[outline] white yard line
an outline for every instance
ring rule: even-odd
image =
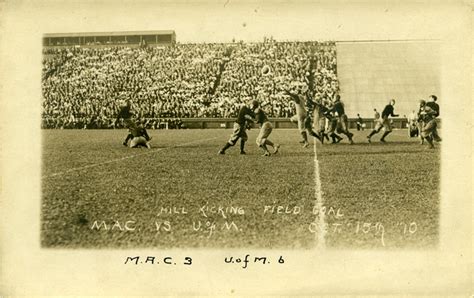
[[[316,141],[314,141],[314,171],[315,193],[315,206],[318,211],[316,215],[315,221],[317,228],[316,238],[317,240],[317,249],[325,249],[325,240],[327,232],[327,225],[324,212],[321,212],[324,205],[324,202],[322,197],[321,186],[320,174],[319,165],[317,154]]]
[[[147,151],[145,152],[122,157],[102,162],[91,164],[84,166],[69,169],[65,171],[55,173],[42,176],[43,179],[49,178],[57,176],[62,176],[71,172],[82,170],[98,166],[112,163],[121,161],[139,156],[150,154],[169,149],[180,147],[212,140],[218,137],[214,137],[212,138],[204,139],[190,142],[168,147],[161,148],[155,149],[142,149]],[[138,149],[133,149],[136,150]]]

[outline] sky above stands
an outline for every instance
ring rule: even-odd
[[[79,3],[75,2],[66,4],[62,1],[22,2],[7,3],[6,10],[17,10],[16,19],[35,19],[41,21],[30,23],[32,31],[40,34],[49,33],[128,31],[155,30],[175,30],[178,42],[229,42],[233,39],[248,41],[261,41],[265,37],[273,36],[276,40],[365,40],[410,39],[438,39],[448,34],[451,28],[441,21],[448,15],[456,12],[457,6],[433,3],[410,4],[402,1],[393,2],[389,1],[356,2],[338,1],[327,2],[321,1],[289,3],[285,1],[242,1],[225,0],[221,1],[190,1],[174,3],[170,1],[128,1],[112,2],[104,1]]]

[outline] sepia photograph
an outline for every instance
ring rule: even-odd
[[[6,260],[20,239],[8,236],[15,221],[25,226],[23,251],[30,247],[40,254],[35,272],[50,272],[56,279],[71,259],[79,267],[74,274],[82,277],[94,266],[121,276],[122,269],[149,281],[149,270],[138,267],[158,264],[160,274],[168,274],[167,264],[176,268],[170,276],[159,279],[181,282],[180,274],[188,269],[221,272],[223,277],[234,276],[239,283],[221,282],[202,290],[188,284],[178,290],[164,289],[160,294],[185,295],[231,295],[236,294],[311,295],[327,286],[321,294],[400,294],[388,280],[396,272],[408,272],[420,280],[401,284],[411,293],[430,292],[428,284],[442,280],[433,287],[443,292],[456,280],[452,294],[465,293],[472,283],[454,274],[472,275],[472,266],[460,265],[445,278],[441,266],[470,263],[472,234],[471,151],[471,57],[465,45],[472,43],[471,8],[464,1],[437,4],[403,2],[400,6],[388,2],[316,1],[293,3],[285,1],[222,1],[107,2],[10,2],[2,3],[2,31],[14,28],[23,33],[4,35],[2,78],[6,81],[2,92],[3,144],[13,143],[2,151],[3,209],[2,238],[7,239],[1,256]],[[279,281],[289,267],[303,278],[291,277],[292,287],[269,289],[271,273],[256,291],[243,274],[233,275],[229,266],[258,275],[270,270]],[[371,285],[346,277],[347,289],[336,288],[339,265],[373,278],[381,270],[381,288],[371,292]],[[0,292],[50,295],[46,287],[31,286],[32,291],[19,291],[11,261],[6,261]],[[117,294],[108,287],[80,292],[56,285],[52,294]],[[26,120],[21,124],[10,117],[22,114]],[[326,273],[329,282],[311,280]],[[28,67],[20,73],[15,61]],[[95,266],[91,258],[103,258]],[[422,271],[437,273],[434,279]],[[146,294],[145,289],[128,294]]]
[[[198,43],[181,42],[175,30],[149,32],[118,32],[45,34],[43,41],[42,104],[43,157],[41,239],[44,247],[207,247],[310,248],[314,246],[365,248],[433,247],[438,244],[439,218],[439,183],[441,119],[439,93],[439,42],[411,40],[397,41],[319,41],[315,40],[287,41],[266,37],[260,41],[231,40],[220,43],[209,42],[204,35]]]

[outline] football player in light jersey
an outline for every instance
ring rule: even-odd
[[[273,147],[273,154],[277,154],[280,147],[280,144],[275,144],[268,139],[273,129],[273,125],[269,122],[267,117],[265,113],[259,105],[258,101],[254,100],[251,105],[256,109],[254,111],[256,116],[255,118],[257,123],[260,124],[260,131],[258,136],[256,140],[257,145],[264,151],[264,156],[270,156],[271,154],[266,145]]]
[[[321,140],[320,136],[313,130],[314,116],[316,105],[314,101],[312,100],[308,90],[303,88],[299,94],[295,94],[287,91],[285,93],[290,96],[291,100],[294,102],[297,107],[297,114],[298,126],[303,137],[303,147],[308,147],[309,145],[307,138],[308,134],[314,137],[319,140]],[[298,114],[298,110],[300,111]]]
[[[292,93],[288,91],[285,91],[285,94],[290,96],[291,101],[295,102],[296,115],[295,115],[289,119],[293,122],[297,122],[298,124],[298,129],[303,139],[299,142],[303,144],[303,147],[307,147],[309,146],[306,128],[305,127],[305,120],[307,116],[307,113],[305,108],[306,104],[306,100],[304,96],[298,94],[299,92]]]

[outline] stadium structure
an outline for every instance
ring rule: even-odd
[[[147,102],[170,101],[173,94],[178,89],[186,91],[192,105],[207,106],[207,111],[203,113],[196,112],[180,113],[161,108],[161,114],[144,112],[142,118],[179,118],[187,128],[229,128],[237,111],[227,107],[228,113],[211,112],[235,101],[240,104],[247,97],[258,97],[258,92],[265,91],[264,96],[269,97],[272,104],[277,103],[269,113],[276,128],[290,128],[295,126],[288,120],[294,109],[290,103],[283,103],[275,96],[285,84],[284,80],[306,84],[313,74],[318,74],[317,86],[331,84],[330,88],[341,95],[350,119],[350,128],[355,129],[356,115],[360,114],[370,129],[373,125],[374,108],[380,112],[390,99],[395,98],[400,118],[393,120],[395,127],[406,128],[408,115],[416,110],[419,99],[427,99],[430,94],[439,94],[439,46],[437,42],[424,40],[307,42],[278,42],[268,39],[261,43],[187,44],[176,43],[176,33],[171,30],[155,31],[47,34],[43,38],[45,61],[43,83],[43,90],[48,91],[48,82],[66,76],[67,72],[61,73],[63,63],[72,68],[76,59],[92,59],[84,56],[96,49],[101,56],[109,57],[116,54],[118,48],[129,48],[146,65],[138,64],[132,65],[131,73],[147,69],[162,68],[164,72],[174,72],[176,76],[164,74],[160,77],[153,71],[148,71],[141,87],[136,86],[121,90],[119,86],[107,91],[105,101],[129,97],[139,92],[146,93],[140,100],[151,95]],[[71,126],[55,122],[58,111],[51,108],[51,103],[58,104],[44,93],[46,106],[43,127],[69,128]],[[64,94],[67,90],[78,102],[93,98],[96,90],[90,90],[77,94],[78,87],[70,91],[71,83],[66,79],[63,85],[54,87]],[[275,68],[283,67],[261,82],[255,82],[258,71],[265,63]],[[109,81],[125,80],[125,77],[114,77],[103,68],[96,70],[106,85]],[[98,117],[100,113],[95,111],[91,113],[69,113],[72,118]],[[323,67],[317,63],[327,58],[327,52],[332,52],[334,61]],[[257,87],[252,91],[241,93],[229,89],[237,89],[239,85]],[[158,56],[152,51],[160,51],[164,45],[175,49]],[[76,79],[85,83],[93,80],[89,75],[77,75]],[[110,62],[121,64],[129,57],[121,55]],[[291,62],[296,53],[303,57],[304,61]],[[105,116],[110,117],[118,110],[116,106]],[[275,51],[286,51],[277,54],[280,61],[275,61]],[[175,89],[164,86],[168,83],[174,83]],[[108,67],[107,62],[98,61]],[[236,77],[235,70],[241,71]],[[147,51],[142,46],[152,48]],[[98,125],[88,125],[92,129]]]
[[[172,248],[264,248],[423,249],[435,247],[439,244],[440,168],[440,149],[429,150],[407,135],[405,117],[418,109],[419,101],[440,93],[440,53],[438,41],[421,40],[373,41],[274,41],[185,44],[177,42],[174,31],[48,34],[44,36],[42,82],[43,126],[41,237],[42,247],[69,248],[126,248],[149,247]],[[337,93],[341,95],[354,137],[353,146],[344,140],[336,145],[311,140],[312,146],[301,146],[301,135],[290,121],[295,112],[294,104],[281,93],[287,89],[307,87],[319,98],[331,100]],[[223,155],[216,154],[228,140],[234,120],[241,105],[257,98],[275,128],[269,137],[281,146],[280,152],[264,158],[256,142],[258,129],[249,130],[245,156],[233,147]],[[131,102],[133,112],[152,136],[151,149],[134,149],[121,145],[128,132],[116,122],[117,114],[127,101]],[[392,98],[396,99],[395,112],[401,116],[392,119],[395,129],[385,144],[374,139],[367,143],[367,136],[374,123],[374,108],[381,112]],[[362,115],[366,131],[354,131],[356,114]],[[207,128],[203,129],[163,129],[159,128]],[[270,70],[268,74],[261,73],[264,67]]]
[[[45,34],[43,38],[43,46],[47,47],[50,46],[101,46],[122,45],[135,46],[145,43],[149,45],[173,45],[176,41],[176,33],[172,30],[163,30],[159,31],[138,31],[116,32],[95,32],[73,33],[53,33]]]

